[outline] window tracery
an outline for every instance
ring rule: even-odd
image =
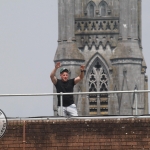
[[[89,16],[92,17],[94,17],[94,7],[92,3],[91,3],[89,8],[90,10]]]
[[[100,9],[99,7],[100,12],[100,16],[107,16],[107,3],[103,1],[100,3]]]
[[[101,66],[99,61],[97,61],[95,65],[92,69],[91,73],[89,75],[89,92],[107,91],[108,91],[108,79],[107,74],[106,74],[104,69],[103,66]],[[89,110],[89,114],[92,115],[98,115],[98,112],[100,112],[100,115],[107,115],[108,113],[108,94],[99,94],[101,95],[94,94],[90,94],[89,97],[89,106],[90,106]],[[100,100],[100,106],[98,106],[98,100]]]
[[[94,2],[90,2],[87,7],[87,16],[90,17],[94,17],[95,15],[95,6]]]

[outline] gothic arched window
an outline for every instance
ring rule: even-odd
[[[107,3],[103,1],[100,3],[100,9],[99,7],[100,11],[100,16],[107,16]]]
[[[108,91],[108,78],[106,73],[103,67],[101,66],[99,61],[97,61],[93,67],[91,73],[89,75],[89,92],[93,92]],[[89,97],[89,114],[92,115],[97,115],[99,111],[100,115],[107,115],[108,113],[108,94],[99,94],[101,95],[94,94],[90,94]],[[98,106],[97,100],[101,101],[100,102],[100,106]]]
[[[91,2],[89,9],[91,10],[89,12],[91,13],[89,13],[90,17],[94,17],[94,7],[92,3]]]
[[[94,2],[90,2],[87,7],[87,16],[90,17],[94,17],[95,11],[95,6]]]

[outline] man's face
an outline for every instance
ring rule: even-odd
[[[64,80],[66,82],[67,81],[69,76],[67,72],[62,72],[60,75],[60,76],[63,82]]]

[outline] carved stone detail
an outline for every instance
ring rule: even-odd
[[[67,60],[69,61],[64,60],[66,61],[61,61],[62,66],[65,65],[63,66],[68,65],[81,65],[85,62],[84,61],[80,61],[74,60],[71,61]]]
[[[85,21],[81,20],[83,21],[81,21],[76,19],[75,24],[75,33],[76,35],[81,34],[92,34],[107,33],[119,33],[119,23],[118,19],[112,20],[101,20],[97,19],[88,21],[89,20]]]
[[[142,64],[142,60],[134,59],[113,59],[115,60],[111,60],[111,61],[113,65],[116,64],[120,63],[121,64],[128,64],[126,63],[131,64]]]
[[[105,37],[104,35],[104,37],[93,35],[90,36],[81,36],[81,44],[84,49],[85,46],[88,46],[89,49],[91,49],[93,45],[97,48],[96,49],[100,48],[98,47],[101,46],[105,49],[108,44],[111,48],[115,48],[117,45],[117,40],[113,37]],[[78,42],[78,39],[77,40]]]
[[[141,72],[143,74],[147,73],[146,72],[146,67],[142,67]]]

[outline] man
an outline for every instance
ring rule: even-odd
[[[56,72],[59,67],[60,69],[61,63],[59,62],[57,62],[53,71],[51,72],[50,76],[51,80],[55,86],[57,91],[57,93],[63,92],[64,93],[73,93],[73,91],[74,85],[75,85],[80,81],[82,80],[84,76],[85,66],[83,65],[80,66],[81,73],[80,74],[78,77],[71,79],[69,79],[69,74],[67,73],[69,73],[68,69],[64,68],[61,68],[60,71],[60,78],[62,79],[57,79],[55,75]],[[63,116],[78,116],[76,105],[74,104],[73,95],[63,95]],[[58,114],[60,117],[61,112],[60,111],[60,95],[56,96],[58,97]]]

